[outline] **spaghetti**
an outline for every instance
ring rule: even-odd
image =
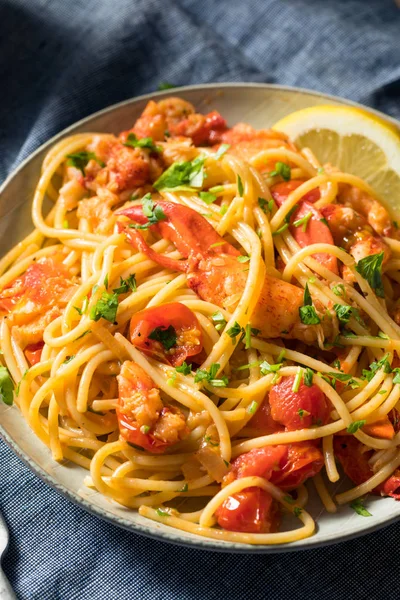
[[[311,478],[327,511],[334,513],[339,505],[373,492],[400,498],[400,437],[397,412],[400,396],[399,234],[373,189],[357,177],[320,164],[309,149],[300,150],[283,134],[239,124],[229,129],[219,113],[197,114],[189,103],[175,97],[156,103],[151,101],[132,129],[118,136],[86,133],[64,138],[47,154],[33,201],[32,216],[36,229],[1,260],[0,297],[1,390],[3,401],[16,404],[40,440],[50,448],[54,460],[68,459],[91,471],[85,482],[109,498],[149,518],[198,535],[251,544],[289,543],[312,535],[316,525],[306,509],[307,493],[303,483]],[[332,498],[325,481],[337,482],[343,470],[356,486]],[[298,520],[279,530],[279,522],[285,513]],[[44,214],[45,198],[54,202],[51,212]]]

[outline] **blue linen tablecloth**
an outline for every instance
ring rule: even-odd
[[[391,0],[87,0],[0,0],[0,78],[1,84],[0,179],[4,178],[20,161],[51,136],[77,120],[108,105],[156,89],[161,80],[181,85],[214,81],[245,81],[270,82],[311,88],[360,101],[400,118],[400,11]],[[372,535],[340,545],[293,554],[262,556],[220,554],[173,546],[140,537],[103,522],[79,509],[43,483],[0,441],[0,508],[10,528],[11,543],[3,565],[19,598],[41,600],[101,600],[198,600],[259,598],[276,599],[394,600],[400,597],[398,582],[400,523]]]

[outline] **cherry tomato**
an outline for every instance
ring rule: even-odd
[[[357,485],[359,485],[369,479],[374,474],[368,462],[372,455],[372,450],[365,451],[366,447],[354,437],[346,436],[335,436],[334,441],[334,451],[335,455],[339,460],[346,475]]]
[[[323,221],[323,217],[319,210],[314,207],[313,203],[320,198],[320,193],[318,187],[305,195],[299,204],[299,208],[292,214],[290,231],[293,236],[301,248],[317,243],[334,244],[333,237],[327,224]],[[271,192],[274,199],[279,206],[285,202],[289,194],[300,186],[304,182],[299,180],[291,180],[291,181],[279,183],[272,187]],[[337,262],[336,257],[323,253],[317,253],[312,257],[334,273],[338,273]],[[292,224],[309,215],[311,212],[311,217],[303,224],[296,226]]]
[[[326,397],[317,385],[313,384],[309,387],[302,381],[297,392],[293,391],[295,376],[286,376],[281,379],[279,383],[275,384],[270,391],[269,400],[272,418],[283,425],[289,430],[293,430],[307,428],[317,425],[322,425],[327,423],[329,419],[329,409]]]
[[[130,325],[130,337],[133,344],[144,352],[175,367],[180,365],[189,357],[199,354],[203,349],[201,329],[195,314],[183,304],[176,302],[146,309],[137,313],[132,317]],[[174,340],[176,335],[176,342],[169,347]],[[164,337],[164,341],[158,341]],[[159,339],[150,339],[155,337]]]
[[[32,366],[40,362],[41,358],[42,351],[44,346],[44,342],[39,342],[36,344],[32,344],[26,347],[24,351],[27,359],[31,366]]]
[[[381,486],[381,492],[383,495],[387,495],[392,497],[396,499],[396,500],[400,500],[400,470],[396,470],[393,475],[388,478]]]
[[[267,435],[285,430],[283,429],[285,428],[274,420],[271,414],[271,407],[267,396],[263,401],[257,410],[255,414],[248,423],[248,427],[257,432],[257,435]]]
[[[323,456],[319,449],[311,442],[305,441],[288,445],[288,452],[287,461],[282,469],[273,471],[270,478],[270,482],[285,490],[291,490],[296,488],[309,478],[314,476],[320,471],[324,464]]]
[[[188,431],[185,418],[179,409],[171,406],[164,406],[158,390],[153,381],[140,366],[130,361],[125,361],[122,366],[121,371],[118,377],[119,403],[117,414],[121,438],[127,442],[153,453],[162,453],[169,447],[184,437]]]
[[[288,453],[289,447],[286,445],[279,445],[277,446],[266,446],[261,448],[257,448],[239,456],[232,462],[230,471],[224,481],[228,483],[238,478],[253,476],[263,477],[269,480],[273,472],[278,472],[285,467],[288,459]]]
[[[250,533],[264,533],[273,532],[278,529],[279,521],[279,510],[277,504],[269,493],[259,488],[248,488],[238,493],[231,496],[225,500],[215,513],[219,526],[227,530]]]

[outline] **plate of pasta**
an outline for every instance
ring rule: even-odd
[[[335,542],[370,531],[400,517],[400,228],[400,138],[396,121],[338,98],[272,85],[224,84],[166,90],[116,105],[79,122],[42,146],[4,183],[0,199],[1,254],[0,265],[0,425],[5,440],[40,477],[83,507],[117,525],[163,540],[222,551],[277,552]]]

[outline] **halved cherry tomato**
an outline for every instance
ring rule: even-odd
[[[395,435],[395,430],[388,416],[384,417],[384,418],[374,422],[367,424],[363,426],[362,431],[368,435],[379,438],[391,440]]]
[[[283,426],[274,420],[271,414],[271,408],[267,395],[254,415],[248,423],[248,427],[257,432],[257,435],[267,435],[285,430]]]
[[[306,193],[299,204],[299,208],[295,211],[291,217],[291,224],[290,231],[293,236],[299,245],[303,248],[316,243],[324,243],[334,245],[333,237],[327,224],[323,221],[323,217],[319,210],[314,207],[313,203],[320,198],[320,193],[318,188]],[[280,207],[286,200],[289,194],[300,186],[304,182],[299,180],[293,180],[274,185],[271,189],[272,196]],[[338,273],[337,262],[337,258],[328,254],[317,253],[312,257],[334,273]],[[292,224],[312,213],[306,224],[297,226]]]
[[[261,448],[257,448],[239,456],[232,462],[230,471],[224,479],[224,484],[229,483],[238,478],[253,476],[259,476],[270,480],[272,473],[281,471],[285,466],[288,460],[289,448],[287,445],[279,445],[277,446],[266,446]]]
[[[277,504],[269,493],[259,488],[248,488],[240,492],[231,496],[219,507],[215,513],[219,526],[227,530],[250,533],[264,533],[273,532],[278,529],[279,521],[279,510]]]
[[[323,425],[327,423],[329,419],[329,409],[326,397],[317,385],[313,384],[309,387],[302,381],[297,392],[293,390],[295,376],[286,376],[281,379],[279,383],[275,384],[272,388],[269,395],[269,403],[271,407],[271,415],[274,420],[282,424],[289,430],[293,430],[307,428],[317,425]]]
[[[144,352],[175,367],[180,365],[189,357],[199,354],[203,349],[201,329],[197,318],[193,312],[183,304],[176,302],[146,309],[137,313],[132,317],[130,325],[130,337],[132,344],[139,348]],[[176,343],[168,349],[169,343],[163,343],[148,336],[161,337],[156,334],[167,331],[169,327],[173,328],[172,335],[176,335]]]
[[[381,486],[381,492],[383,495],[387,495],[392,497],[397,500],[400,500],[400,470],[397,469],[392,476],[389,477]]]
[[[273,471],[270,478],[270,482],[285,490],[291,490],[296,488],[309,478],[314,476],[320,471],[324,464],[324,459],[322,454],[318,448],[311,442],[305,442],[293,443],[288,446],[288,452],[287,461],[281,470]]]
[[[120,375],[118,375],[119,405],[117,413],[121,437],[127,442],[153,453],[162,453],[170,446],[179,441],[188,433],[185,417],[179,409],[171,406],[164,406],[160,396],[159,390],[155,385],[153,381],[140,366],[130,361],[125,361],[122,366]]]
[[[32,344],[26,347],[24,351],[27,359],[31,366],[32,366],[40,362],[41,358],[42,351],[44,346],[44,342],[39,342],[36,344]]]
[[[346,475],[357,485],[359,485],[369,479],[374,474],[368,462],[372,455],[373,451],[368,449],[360,442],[356,438],[348,436],[335,436],[334,441],[334,451],[335,455],[339,460]]]

